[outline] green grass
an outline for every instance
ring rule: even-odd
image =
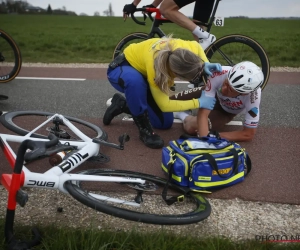
[[[38,226],[42,234],[42,243],[34,249],[53,250],[140,250],[138,249],[148,250],[228,250],[282,250],[286,249],[295,250],[300,248],[300,245],[296,243],[282,244],[284,245],[274,244],[267,244],[252,240],[240,242],[233,242],[230,240],[222,237],[216,238],[196,238],[186,235],[176,236],[166,232],[163,229],[154,233],[141,233],[136,230],[128,232],[118,231],[120,232],[113,232],[108,230],[88,229],[80,229],[60,228],[56,225],[52,225],[48,226]],[[27,226],[15,226],[15,233],[16,239],[27,240],[32,238],[30,233],[31,228]],[[3,236],[4,221],[0,219],[0,231]],[[0,244],[0,249],[5,249],[4,239]]]
[[[1,28],[11,35],[18,44],[21,50],[24,62],[67,63],[106,63],[110,61],[115,47],[119,40],[124,36],[132,32],[150,32],[151,22],[147,19],[147,26],[136,25],[132,20],[123,21],[121,17],[58,16],[36,15],[0,15],[0,20]],[[230,34],[237,33],[249,36],[257,40],[265,49],[269,57],[271,66],[283,66],[300,67],[300,28],[300,20],[260,19],[228,19],[225,19],[225,27],[212,27],[212,33],[219,37]],[[193,39],[190,33],[174,24],[164,24],[161,27],[165,33],[173,33],[175,37],[191,40]]]

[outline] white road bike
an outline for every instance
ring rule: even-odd
[[[166,179],[147,174],[122,170],[104,169],[94,169],[86,170],[76,173],[69,173],[87,161],[95,161],[102,165],[110,159],[99,151],[101,145],[123,150],[125,142],[129,140],[129,136],[125,134],[119,137],[119,144],[112,143],[107,141],[107,134],[99,127],[91,123],[72,117],[40,111],[11,111],[0,116],[0,120],[3,126],[17,134],[17,135],[6,134],[0,133],[0,143],[5,156],[13,169],[13,174],[2,174],[1,183],[9,191],[8,198],[5,227],[5,239],[10,249],[27,249],[40,243],[40,236],[37,229],[32,230],[34,237],[29,241],[16,240],[13,231],[15,212],[18,203],[23,208],[28,200],[28,195],[21,187],[33,188],[56,189],[71,196],[81,203],[98,211],[114,216],[129,220],[146,223],[164,225],[180,225],[194,223],[204,220],[210,215],[211,209],[209,202],[198,193],[191,192],[187,189],[168,182]],[[43,173],[32,172],[28,168],[37,160],[49,165],[49,169]],[[41,158],[52,157],[62,151],[67,153],[63,160],[55,166],[51,166],[49,162]],[[13,149],[12,144],[17,144],[17,154]],[[166,187],[170,198],[167,199]]]

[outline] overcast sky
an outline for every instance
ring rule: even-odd
[[[295,16],[300,17],[300,0],[222,0],[219,5],[217,16],[225,17],[232,16],[239,16],[239,15],[251,17],[284,17]],[[77,14],[84,13],[88,15],[94,15],[94,12],[98,11],[103,16],[103,11],[107,10],[110,2],[112,4],[112,8],[116,16],[121,16],[123,7],[124,5],[132,2],[132,0],[42,0],[28,0],[26,1],[34,6],[38,6],[46,9],[49,3],[53,9],[61,8],[64,6],[68,10],[76,12]],[[182,12],[186,15],[191,16],[193,12],[193,4],[190,4],[182,9]],[[152,3],[152,0],[144,0],[139,4],[140,8],[144,5]]]

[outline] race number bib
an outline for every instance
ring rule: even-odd
[[[224,17],[216,17],[214,21],[214,25],[217,26],[222,27],[220,26],[224,26]]]

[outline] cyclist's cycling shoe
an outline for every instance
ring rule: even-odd
[[[124,96],[118,93],[115,93],[111,100],[111,104],[107,109],[104,115],[103,120],[104,125],[109,125],[114,117],[118,115],[123,113],[127,107],[126,102],[126,100]]]
[[[200,39],[199,42],[201,46],[203,49],[204,50],[209,47],[212,43],[216,41],[216,37],[214,35],[210,34],[209,33],[209,37],[206,39]]]

